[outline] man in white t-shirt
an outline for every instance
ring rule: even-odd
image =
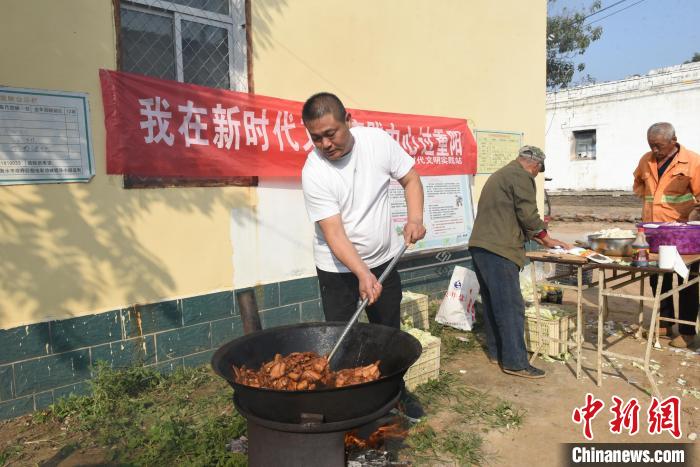
[[[382,285],[377,279],[400,249],[402,243],[414,243],[426,236],[423,221],[423,190],[420,178],[413,168],[414,161],[386,131],[375,128],[351,127],[351,116],[337,97],[329,93],[318,93],[309,98],[303,106],[302,118],[316,148],[309,154],[302,173],[302,182],[306,207],[310,220],[315,223],[314,251],[325,318],[329,321],[347,321],[355,311],[359,299],[369,298],[367,313],[370,322],[400,327],[401,282],[398,272],[392,271]],[[404,189],[407,207],[407,220],[402,233],[392,231],[389,204],[389,184],[392,179],[397,179]]]

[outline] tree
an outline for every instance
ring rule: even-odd
[[[602,34],[602,27],[594,27],[585,22],[588,17],[601,9],[601,0],[595,0],[588,9],[577,10],[569,10],[565,8],[557,15],[548,16],[547,21],[547,90],[554,90],[567,87],[571,83],[575,71],[581,72],[586,68],[583,62],[575,63],[575,55],[582,55],[591,43],[599,39]],[[549,5],[557,0],[548,0]]]
[[[700,62],[700,54],[699,52],[695,52],[691,59],[684,62],[682,63],[687,64],[696,62]]]

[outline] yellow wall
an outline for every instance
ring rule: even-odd
[[[546,0],[347,0],[253,0],[253,17],[255,91],[259,93],[303,101],[313,93],[324,90],[336,93],[348,107],[397,112],[466,118],[472,130],[477,129],[524,132],[524,143],[544,147],[545,94]],[[475,198],[479,193],[486,177],[478,176],[475,181]]]
[[[96,177],[88,184],[0,186],[0,330],[29,323],[105,311],[136,303],[200,294],[231,287],[234,280],[229,222],[231,209],[257,204],[256,189],[226,188],[123,190],[120,177],[105,175],[105,138],[98,68],[116,68],[114,13],[111,0],[3,0],[0,12],[0,84],[19,87],[86,92],[89,96]],[[525,132],[525,143],[544,145],[545,52],[546,1],[493,0],[253,0],[254,73],[256,93],[301,101],[321,89],[337,93],[349,107],[467,118],[471,128]]]
[[[154,302],[164,298],[202,294],[213,290],[231,288],[233,274],[229,233],[230,209],[250,203],[256,193],[248,188],[123,190],[121,177],[105,175],[105,133],[98,75],[98,68],[116,69],[115,25],[111,0],[3,0],[0,11],[0,84],[8,86],[86,92],[89,98],[96,175],[90,183],[13,186],[0,187],[0,330],[29,323],[114,309],[137,302]]]

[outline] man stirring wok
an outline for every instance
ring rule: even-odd
[[[347,322],[354,313],[359,299],[368,298],[367,316],[370,322],[400,328],[400,305],[402,294],[400,276],[396,270],[391,271],[382,285],[377,279],[400,250],[402,243],[411,244],[424,238],[426,231],[423,225],[423,187],[417,172],[413,169],[414,161],[385,131],[377,128],[351,127],[351,117],[338,97],[329,93],[319,93],[310,97],[303,106],[302,119],[316,149],[309,153],[302,173],[302,184],[307,212],[315,228],[313,247],[324,312],[326,320]],[[392,179],[398,180],[404,190],[407,207],[407,222],[403,229],[403,238],[392,232],[389,206],[389,184]],[[422,416],[422,411],[412,398],[404,397],[406,415],[413,419]]]

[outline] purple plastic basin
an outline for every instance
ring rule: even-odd
[[[645,227],[644,231],[652,253],[658,253],[659,246],[664,245],[675,245],[680,254],[693,254],[700,253],[700,225],[676,224],[670,225],[663,223],[652,223],[660,226],[657,228],[651,228]],[[644,224],[638,224],[641,228],[648,222]]]

